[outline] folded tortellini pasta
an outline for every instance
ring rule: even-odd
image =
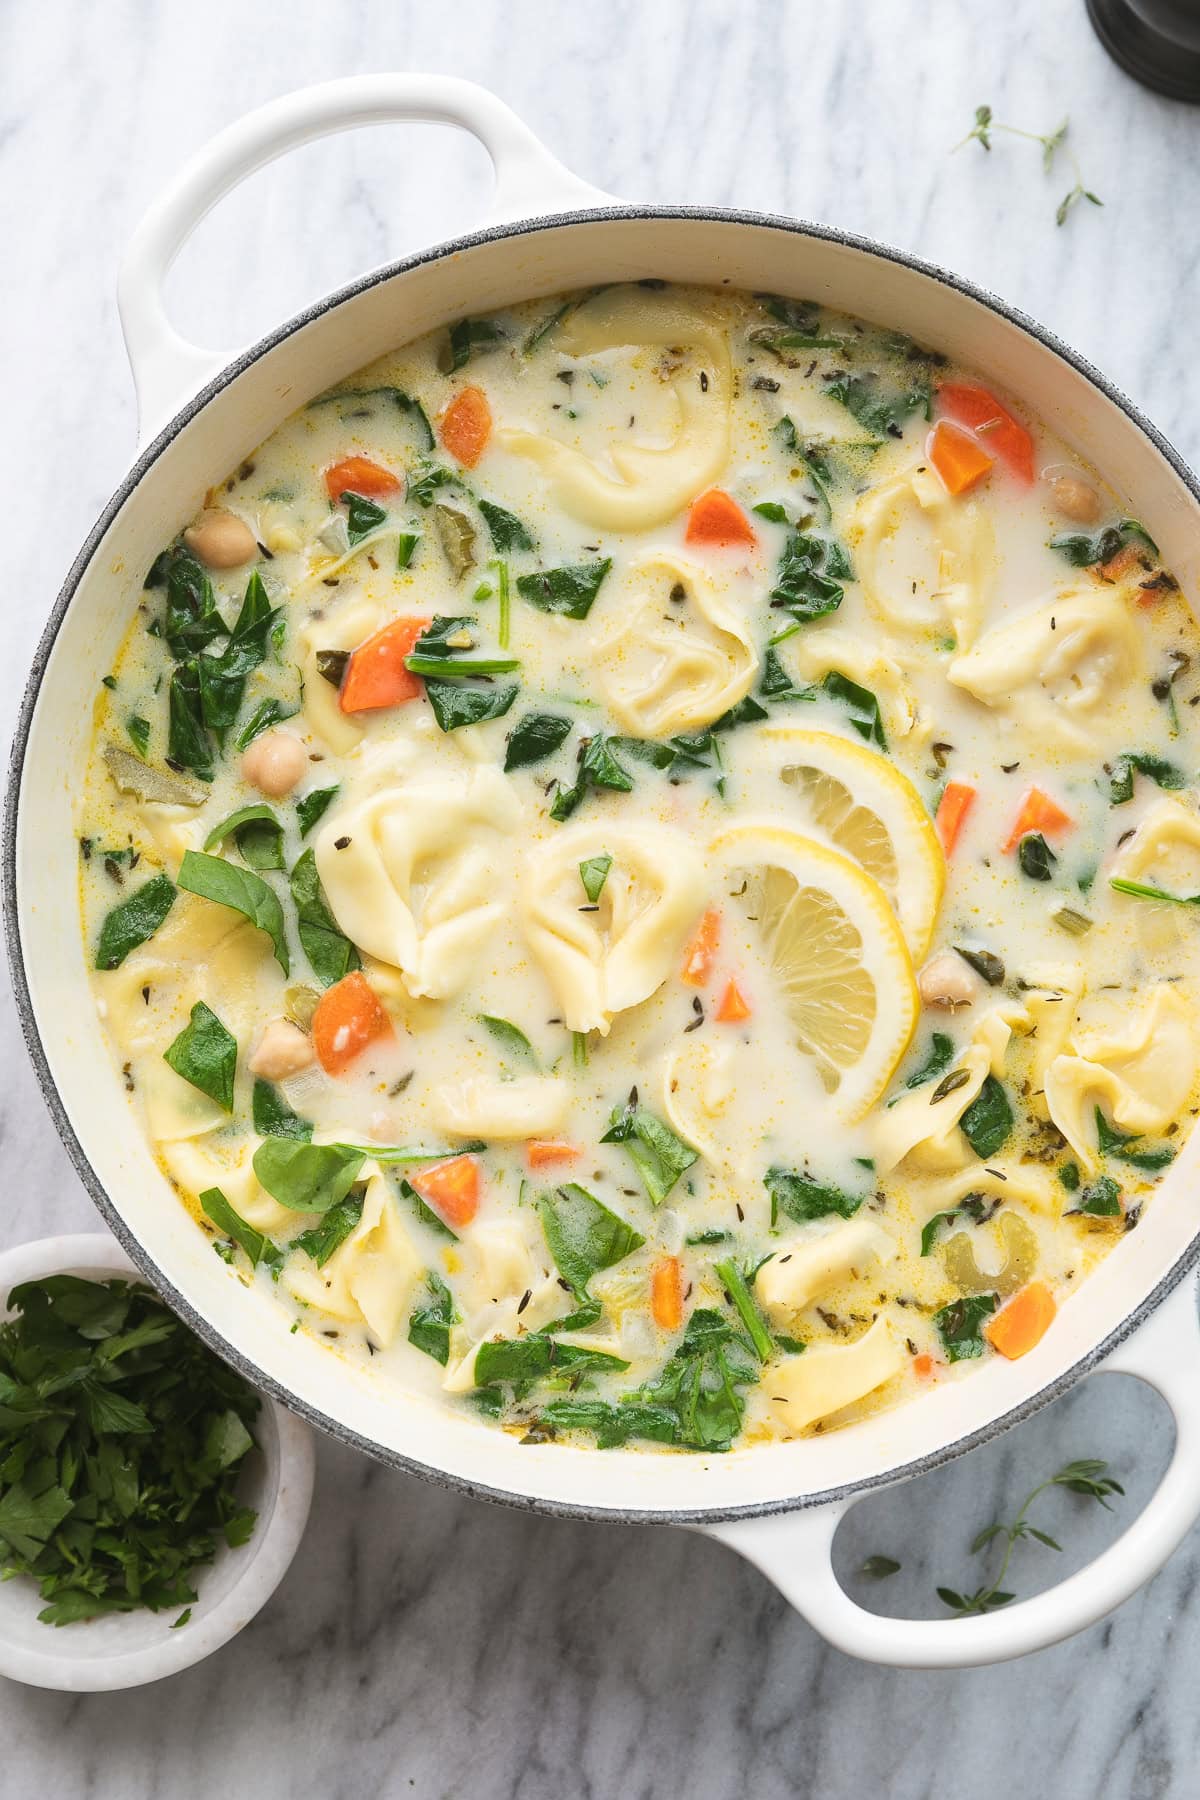
[[[976,1022],[970,1043],[953,1067],[967,1073],[967,1080],[933,1100],[932,1093],[938,1090],[924,1085],[907,1093],[872,1120],[873,1155],[877,1172],[886,1174],[910,1157],[914,1166],[935,1173],[957,1170],[974,1155],[957,1124],[969,1105],[976,1099],[989,1074],[1000,1076],[1013,1029],[1028,1031],[1030,1023],[1026,1009],[1011,1003],[1002,1003],[985,1011]]]
[[[897,1250],[894,1240],[875,1221],[859,1216],[819,1232],[801,1232],[784,1241],[760,1267],[755,1278],[755,1294],[769,1315],[780,1322],[787,1321],[826,1291],[891,1259]]]
[[[1118,878],[1156,885],[1169,892],[1190,895],[1200,891],[1200,816],[1175,798],[1162,798],[1151,805],[1128,841],[1117,851],[1109,873]]]
[[[878,700],[889,737],[918,742],[930,729],[920,717],[916,695],[898,660],[881,642],[876,634],[868,634],[840,624],[808,629],[788,641],[783,648],[783,657],[806,682],[820,682],[829,672],[838,672],[873,692]]]
[[[567,1083],[551,1076],[533,1075],[507,1080],[480,1075],[469,1075],[456,1082],[445,1083],[434,1089],[431,1097],[431,1115],[436,1126],[447,1133],[473,1139],[516,1141],[552,1133],[564,1127],[571,1104],[571,1089]]]
[[[890,625],[906,632],[925,634],[937,628],[952,631],[960,652],[970,648],[979,633],[990,591],[994,563],[992,530],[978,503],[951,496],[929,468],[921,466],[867,492],[859,504],[849,536],[857,573],[870,607]]]
[[[771,1370],[767,1384],[773,1415],[784,1431],[797,1432],[849,1406],[901,1372],[906,1358],[888,1320],[881,1314],[862,1337],[849,1345],[812,1345],[801,1355],[787,1358]]]
[[[1007,1161],[994,1161],[985,1166],[975,1164],[922,1189],[921,1209],[927,1219],[941,1212],[952,1211],[968,1196],[977,1195],[1013,1204],[1023,1204],[1037,1212],[1053,1216],[1061,1210],[1064,1190],[1051,1170],[1039,1164]]]
[[[457,775],[407,781],[338,808],[316,837],[315,858],[322,885],[338,926],[362,951],[399,969],[411,996],[443,998],[459,990],[469,978],[478,952],[503,918],[506,904],[501,839],[516,830],[522,809],[513,789],[497,769],[480,767]]]
[[[1023,743],[1031,742],[1079,754],[1093,752],[1119,690],[1137,678],[1142,660],[1138,636],[1119,591],[1096,586],[1051,598],[1032,611],[986,632],[968,653],[956,657],[947,668],[948,679],[1008,720]]]
[[[373,1162],[364,1166],[366,1181],[363,1210],[358,1223],[331,1257],[319,1268],[303,1257],[290,1260],[282,1278],[296,1299],[335,1318],[365,1325],[378,1345],[388,1347],[408,1313],[410,1300],[424,1267],[385,1176]]]
[[[526,939],[557,995],[568,1030],[607,1035],[615,1015],[649,998],[676,967],[686,936],[703,906],[703,864],[688,838],[664,825],[616,826],[606,821],[569,827],[529,855],[522,874],[518,903]],[[605,854],[613,859],[595,912],[580,911],[580,863]]]
[[[640,560],[631,571],[635,596],[631,604],[622,596],[611,622],[593,639],[592,653],[611,711],[628,734],[657,739],[698,729],[723,715],[749,692],[760,661],[739,608],[718,593],[715,582],[701,567],[679,554],[664,552]]]
[[[739,1175],[750,1172],[741,1137],[718,1131],[717,1123],[735,1098],[735,1048],[729,1041],[712,1042],[702,1034],[685,1034],[666,1055],[662,1063],[659,1093],[662,1112],[678,1136],[715,1166],[723,1165]]]
[[[534,462],[545,473],[557,502],[574,517],[602,529],[637,530],[660,524],[675,515],[721,474],[729,455],[732,380],[728,341],[718,322],[691,301],[623,287],[605,292],[576,311],[559,329],[558,346],[567,356],[583,357],[622,347],[666,348],[682,358],[669,383],[678,403],[679,426],[674,441],[664,447],[611,441],[607,451],[615,476],[587,455],[542,433],[504,427],[495,434],[497,444]]]
[[[1081,1162],[1090,1170],[1099,1165],[1094,1109],[1100,1105],[1120,1130],[1140,1135],[1164,1131],[1183,1107],[1194,1083],[1198,1057],[1196,1031],[1188,1006],[1176,989],[1164,983],[1150,990],[1137,1016],[1123,1031],[1075,1030],[1071,1054],[1058,1055],[1050,1064],[1045,1075],[1045,1098],[1049,1115]]]
[[[254,1172],[252,1158],[259,1141],[244,1142],[236,1147],[181,1138],[162,1143],[160,1152],[163,1163],[172,1177],[184,1191],[195,1197],[211,1188],[219,1188],[239,1216],[257,1230],[273,1235],[289,1235],[311,1221],[310,1217],[284,1207],[261,1187]]]

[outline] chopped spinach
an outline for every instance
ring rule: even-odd
[[[213,779],[213,754],[211,741],[203,721],[199,672],[196,658],[178,665],[172,674],[168,690],[168,728],[167,761],[172,768],[189,770],[201,780],[208,782]]]
[[[1119,1183],[1110,1175],[1102,1175],[1080,1190],[1077,1205],[1070,1210],[1069,1217],[1079,1214],[1104,1218],[1122,1217],[1121,1192]]]
[[[106,971],[117,969],[132,951],[150,939],[164,922],[174,902],[177,889],[165,874],[160,873],[108,912],[102,924],[96,949],[95,968]]]
[[[731,1256],[715,1264],[715,1272],[720,1278],[731,1302],[738,1313],[759,1361],[767,1362],[774,1348],[771,1334],[751,1292],[749,1279]]]
[[[600,588],[612,565],[610,557],[597,561],[570,565],[520,576],[516,583],[519,594],[540,610],[577,620],[586,619]]]
[[[741,1337],[721,1314],[710,1308],[696,1308],[689,1317],[683,1339],[659,1375],[628,1396],[625,1403],[665,1410],[676,1419],[676,1442],[685,1448],[714,1452],[727,1450],[741,1429],[745,1403],[741,1389],[758,1381],[758,1368]]]
[[[849,1220],[859,1209],[867,1196],[849,1194],[831,1184],[817,1182],[805,1174],[772,1165],[763,1179],[771,1198],[771,1226],[775,1228],[780,1211],[800,1224],[832,1214]]]
[[[553,1431],[583,1430],[594,1433],[598,1449],[622,1446],[634,1438],[666,1444],[677,1443],[678,1425],[676,1413],[669,1408],[623,1402],[618,1404],[587,1398],[554,1399],[543,1407],[540,1414],[541,1422]]]
[[[480,1344],[475,1356],[474,1377],[477,1387],[489,1388],[496,1384],[510,1384],[516,1397],[521,1397],[538,1382],[555,1373],[620,1372],[628,1368],[628,1362],[602,1350],[561,1343],[548,1332],[538,1331],[516,1339],[489,1339]]]
[[[520,519],[500,506],[481,498],[478,502],[479,510],[488,528],[494,548],[498,553],[505,554],[515,550],[533,551],[536,546],[533,537]]]
[[[1014,1116],[1006,1091],[996,1077],[990,1074],[985,1079],[979,1093],[962,1114],[959,1125],[976,1155],[985,1161],[997,1153],[1010,1136],[1014,1123]]]
[[[383,385],[365,389],[339,389],[320,396],[308,403],[308,410],[328,405],[348,406],[352,409],[342,415],[350,418],[362,410],[362,402],[379,397],[390,399],[400,412],[414,422],[417,432],[419,448],[425,451],[433,450],[435,442],[434,434],[425,410],[419,401],[395,385]]]
[[[324,788],[313,790],[299,798],[296,803],[296,813],[301,837],[306,836],[321,819],[340,791],[340,784],[335,784]]]
[[[787,537],[770,594],[770,607],[784,611],[800,624],[825,616],[840,607],[844,596],[844,582],[853,579],[853,569],[846,552],[836,539],[794,527]]]
[[[458,1317],[449,1288],[433,1269],[426,1271],[425,1280],[428,1296],[425,1303],[414,1308],[409,1319],[408,1341],[422,1351],[444,1366],[448,1364],[451,1327],[457,1322]]]
[[[983,1322],[996,1311],[998,1295],[991,1293],[964,1296],[935,1312],[933,1322],[938,1331],[949,1362],[980,1358],[986,1353],[987,1346],[982,1333]]]
[[[144,759],[148,752],[151,729],[150,722],[144,718],[136,715],[130,715],[126,721],[126,731],[138,754]]]
[[[606,882],[614,858],[606,852],[579,863],[581,882],[589,903],[594,904],[598,902]]]
[[[299,709],[295,706],[290,706],[274,697],[269,697],[260,702],[251,714],[234,740],[237,750],[245,750],[256,737],[277,724],[295,716]]]
[[[538,1067],[539,1059],[528,1037],[516,1026],[509,1021],[493,1015],[479,1015],[479,1020],[497,1043],[509,1056],[519,1062]]]
[[[473,356],[497,350],[506,342],[506,335],[494,321],[481,318],[466,318],[458,321],[450,327],[446,339],[438,355],[438,368],[444,374],[451,374],[465,367]]]
[[[625,1106],[614,1110],[608,1130],[601,1136],[600,1143],[621,1143],[633,1162],[652,1206],[661,1205],[684,1174],[698,1159],[698,1152],[676,1135],[666,1123],[631,1099]]]
[[[478,724],[504,716],[510,709],[520,690],[518,683],[487,685],[462,680],[426,677],[426,694],[438,725],[443,732],[447,733],[465,726]]]
[[[362,1192],[351,1191],[329,1208],[316,1225],[297,1235],[293,1242],[294,1246],[306,1252],[317,1267],[322,1267],[345,1241],[361,1221],[364,1205],[364,1196]]]
[[[551,808],[551,817],[558,822],[564,821],[572,815],[590,790],[602,788],[622,792],[632,791],[633,779],[613,754],[612,746],[615,741],[603,730],[581,741],[576,782],[570,787],[560,787]]]
[[[1133,518],[1123,518],[1093,533],[1070,533],[1062,534],[1050,540],[1050,547],[1062,554],[1073,567],[1091,567],[1109,562],[1123,547],[1135,541],[1145,545],[1153,555],[1158,556],[1158,547],[1142,525]]]
[[[223,1234],[241,1247],[254,1268],[261,1262],[274,1263],[281,1261],[281,1253],[268,1237],[251,1225],[238,1214],[220,1188],[214,1187],[201,1192],[198,1197],[203,1212]]]
[[[261,1137],[278,1136],[305,1142],[312,1140],[313,1124],[296,1114],[286,1102],[276,1086],[260,1077],[254,1081],[252,1096],[252,1119],[254,1131]]]
[[[240,808],[212,829],[202,847],[207,852],[232,836],[242,857],[251,868],[258,870],[280,870],[284,867],[283,848],[283,828],[273,809],[264,803],[255,803]]]
[[[1110,1155],[1146,1172],[1154,1172],[1165,1168],[1175,1159],[1176,1151],[1172,1146],[1164,1144],[1158,1147],[1130,1148],[1142,1143],[1142,1134],[1125,1133],[1109,1122],[1098,1105],[1095,1109],[1095,1119],[1098,1147],[1102,1155]]]
[[[225,732],[233,725],[241,706],[247,676],[262,664],[268,653],[271,629],[280,614],[280,609],[272,607],[260,575],[255,571],[250,576],[240,611],[226,643],[219,655],[199,655],[196,659],[201,718],[205,727],[215,735],[219,744],[223,742]],[[245,747],[239,737],[238,748]]]
[[[296,910],[298,933],[302,947],[319,982],[327,988],[361,965],[357,949],[340,930],[326,902],[317,871],[314,851],[310,849],[302,854],[290,873],[290,889]]]
[[[949,1066],[955,1054],[954,1040],[947,1034],[935,1030],[931,1037],[930,1046],[924,1062],[907,1078],[905,1085],[910,1089],[919,1087],[941,1076]]]
[[[341,1144],[316,1145],[290,1137],[272,1136],[259,1145],[252,1158],[254,1172],[261,1185],[283,1206],[301,1213],[326,1213],[345,1198],[357,1180],[366,1158],[364,1150]]]
[[[1148,753],[1126,752],[1115,758],[1109,770],[1110,788],[1110,804],[1114,806],[1129,802],[1133,798],[1135,773],[1143,774],[1155,782],[1160,789],[1171,791],[1182,790],[1186,785],[1186,775],[1167,759]]]
[[[886,752],[887,744],[879,702],[874,693],[856,683],[839,671],[831,670],[825,674],[821,686],[828,695],[848,707],[850,724],[860,737]]]
[[[545,1240],[559,1272],[577,1296],[584,1296],[592,1276],[625,1258],[644,1243],[644,1237],[579,1184],[571,1183],[541,1194],[538,1204]]]
[[[286,975],[290,971],[283,909],[275,892],[260,876],[218,857],[188,850],[184,855],[178,877],[178,887],[239,912],[270,936],[276,959]]]
[[[842,404],[873,437],[901,436],[910,413],[918,412],[926,419],[930,419],[932,407],[932,386],[928,378],[922,375],[906,383],[888,383],[876,372],[846,373],[838,375],[826,385],[826,394]]]
[[[204,1001],[197,1001],[192,1007],[188,1024],[164,1052],[164,1059],[179,1076],[210,1097],[227,1112],[233,1111],[235,1076],[238,1052],[237,1040]]]
[[[1030,879],[1042,882],[1050,882],[1053,878],[1053,869],[1058,860],[1041,833],[1029,832],[1022,836],[1018,845],[1018,861],[1022,872]]]
[[[545,759],[559,749],[572,730],[572,720],[565,716],[539,712],[528,712],[521,717],[508,737],[504,765],[505,772],[533,765]]]
[[[160,629],[172,657],[177,661],[183,661],[196,656],[216,639],[227,635],[227,628],[216,606],[215,596],[208,573],[188,549],[179,544],[158,556],[145,580],[146,589],[162,586],[166,588],[166,606]]]

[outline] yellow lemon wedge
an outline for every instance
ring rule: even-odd
[[[751,922],[762,945],[798,1048],[812,1058],[840,1116],[848,1123],[864,1115],[885,1090],[910,1043],[920,1008],[910,952],[883,888],[848,857],[792,830],[767,824],[750,824],[721,833],[711,848],[724,869],[723,891]]]
[[[778,779],[779,816],[855,861],[882,889],[898,919],[912,958],[919,963],[928,951],[945,884],[945,859],[931,819],[911,781],[884,756],[862,745],[829,733],[775,727],[757,733],[751,755],[764,761]]]

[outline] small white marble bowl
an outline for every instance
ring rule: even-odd
[[[38,1621],[42,1604],[35,1582],[23,1576],[0,1583],[0,1675],[34,1686],[72,1692],[108,1691],[143,1685],[192,1666],[226,1643],[256,1615],[286,1572],[299,1545],[310,1509],[314,1467],[313,1439],[307,1425],[266,1397],[253,1429],[259,1448],[246,1459],[242,1492],[259,1515],[250,1541],[233,1551],[222,1545],[212,1563],[196,1571],[197,1598],[186,1625],[172,1629],[181,1608],[103,1615],[94,1620],[56,1628]],[[0,1254],[0,1316],[8,1317],[7,1294],[19,1283],[65,1272],[101,1280],[115,1275],[142,1278],[116,1241],[104,1233],[46,1238]]]

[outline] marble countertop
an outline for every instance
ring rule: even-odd
[[[919,0],[658,0],[658,4],[463,0],[450,10],[403,0],[351,0],[336,12],[287,0],[111,0],[102,8],[10,0],[0,11],[0,210],[7,427],[0,438],[9,573],[0,602],[10,678],[0,696],[6,738],[23,670],[64,569],[130,458],[135,420],[112,294],[118,252],[164,176],[209,134],[267,97],[324,77],[383,68],[439,69],[491,84],[577,173],[629,198],[760,207],[839,224],[943,261],[1042,318],[1113,375],[1194,462],[1200,459],[1200,377],[1193,352],[1200,202],[1200,113],[1141,92],[1106,62],[1078,0],[928,6]],[[142,1693],[71,1698],[0,1683],[1,1792],[154,1800],[219,1793],[277,1796],[681,1796],[884,1795],[899,1800],[959,1790],[980,1799],[1053,1790],[1063,1800],[1152,1800],[1196,1794],[1199,1531],[1117,1616],[1070,1643],[1012,1666],[948,1676],[870,1669],[827,1648],[754,1571],[723,1548],[683,1532],[544,1521],[452,1496],[321,1443],[315,1509],[302,1551],[274,1600],[238,1640],[204,1665]],[[363,133],[308,149],[251,182],[204,225],[171,278],[179,327],[210,342],[239,343],[360,269],[470,226],[487,191],[484,153],[443,128]],[[933,1583],[973,1584],[972,1534],[1070,1456],[1107,1456],[1130,1491],[1115,1515],[1055,1493],[1038,1516],[1069,1548],[1020,1550],[1008,1585],[1028,1594],[1105,1543],[1151,1489],[1170,1447],[1163,1406],[1137,1383],[1106,1376],[952,1468],[858,1507],[838,1547],[853,1592],[879,1607],[938,1614]],[[0,1243],[97,1224],[45,1114],[23,1052],[6,980],[0,1025]],[[1044,133],[1071,114],[1069,145],[1044,177],[1037,147],[1011,137],[949,153],[985,100],[1001,119]],[[1058,230],[1053,208],[1075,181],[1069,150],[1105,209],[1082,203]],[[867,1594],[854,1572],[869,1551],[898,1556],[903,1572]]]

